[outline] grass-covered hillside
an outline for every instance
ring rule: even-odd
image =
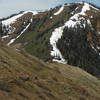
[[[0,100],[100,100],[100,80],[96,78],[84,71],[79,68],[61,64],[55,63],[45,63],[42,61],[36,58],[31,56],[24,52],[19,53],[19,52],[14,51],[12,48],[4,46],[5,45],[0,44]]]

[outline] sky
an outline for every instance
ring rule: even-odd
[[[77,2],[83,1],[83,0],[0,0],[0,17],[6,17],[12,14],[17,13],[21,11],[30,10],[44,10],[55,7],[55,6],[66,3]],[[84,0],[85,1],[90,2],[100,7],[100,0]]]

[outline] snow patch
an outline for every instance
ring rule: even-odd
[[[82,27],[86,28],[85,27],[86,21],[84,17],[81,16],[86,16],[86,12],[90,10],[90,5],[88,3],[84,3],[84,5],[81,11],[81,12],[78,13],[72,16],[69,20],[69,21],[66,22],[65,25],[66,26],[69,28],[72,27],[72,28],[76,26],[78,24]],[[88,19],[87,21],[90,26],[91,24],[91,28],[92,26],[90,20]],[[81,21],[83,21],[84,22],[82,26],[81,25]],[[77,7],[77,9],[78,9],[78,8]]]
[[[67,64],[67,60],[66,62],[65,59],[60,60],[54,59],[51,61],[56,62],[64,64]]]
[[[9,46],[10,45],[13,43],[15,43],[13,42],[17,39],[27,30],[31,23],[29,23],[26,27],[20,34],[21,35],[19,35],[15,38],[11,40],[10,41],[7,45]]]
[[[100,11],[99,9],[91,5],[90,6],[91,8],[96,10],[99,11]]]
[[[97,51],[95,47],[91,44],[92,49],[97,53]]]
[[[52,60],[55,61],[66,64],[67,63],[63,57],[60,51],[57,47],[57,44],[56,44],[61,37],[63,32],[63,27],[58,27],[60,28],[56,28],[54,31],[53,33],[52,31],[52,36],[50,38],[50,44],[52,45],[53,49],[51,52],[51,56],[52,56],[56,57]]]
[[[30,12],[34,14],[32,15],[35,15],[39,13],[35,11],[26,11],[22,13],[12,17],[6,20],[2,21],[2,24],[8,26],[6,25],[10,25],[17,21],[17,19],[21,17],[25,14],[29,13]]]
[[[2,28],[4,32],[4,33],[8,34],[5,36],[1,38],[5,38],[9,36],[9,34],[13,33],[16,29],[13,27],[11,27],[11,24],[15,23],[17,20],[17,19],[21,17],[25,14],[29,13],[29,12],[33,13],[33,14],[32,16],[33,18],[33,16],[34,15],[38,14],[38,12],[37,11],[26,11],[22,13],[12,17],[6,20],[2,21]],[[32,22],[32,18],[31,19],[30,22]],[[15,40],[10,41],[13,42]],[[24,23],[25,25],[25,22]]]
[[[88,3],[84,3],[84,5],[80,14],[82,15],[86,15],[86,11],[89,11],[90,9],[90,5]]]
[[[50,18],[51,19],[53,19],[52,15]]]
[[[54,14],[55,16],[60,14],[64,9],[64,5],[55,13]]]
[[[100,32],[97,33],[100,35]]]
[[[100,50],[100,47],[97,46],[97,49]]]
[[[89,19],[86,21],[87,20],[83,17],[81,16],[86,16],[86,11],[90,10],[90,8],[89,4],[86,3],[85,2],[81,12],[74,15],[61,27],[57,28],[53,31],[51,36],[50,39],[50,43],[52,47],[53,48],[51,52],[51,56],[55,57],[54,58],[53,61],[55,61],[66,64],[67,62],[63,57],[60,51],[57,46],[57,43],[59,39],[61,39],[63,32],[64,28],[66,27],[70,28],[71,26],[72,28],[75,27],[77,28],[77,23],[79,25],[83,28],[85,28],[86,23],[87,21],[90,26],[91,24],[91,28],[92,27],[91,23]],[[57,15],[60,13],[61,13],[61,12],[64,8],[64,6],[62,6],[58,12],[54,14]],[[81,25],[81,23],[83,20],[83,24]],[[93,46],[92,47],[94,50]]]
[[[7,36],[3,36],[2,39],[9,37],[9,35],[5,35]]]
[[[93,16],[90,16],[90,18],[93,18]]]

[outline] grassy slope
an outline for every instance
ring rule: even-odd
[[[40,60],[25,53],[23,53],[21,54],[17,52],[12,50],[12,48],[6,47],[4,45],[0,45],[1,49],[0,47],[0,100],[100,100],[100,81],[94,77],[77,67],[72,67],[68,65],[64,65],[55,63],[45,63]]]

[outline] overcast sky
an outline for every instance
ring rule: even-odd
[[[42,10],[57,6],[57,5],[65,3],[73,2],[84,1],[82,0],[0,0],[0,17],[5,17],[11,15],[9,14],[17,13],[24,10]],[[85,1],[91,2],[99,6],[100,6],[100,0],[84,0]]]

